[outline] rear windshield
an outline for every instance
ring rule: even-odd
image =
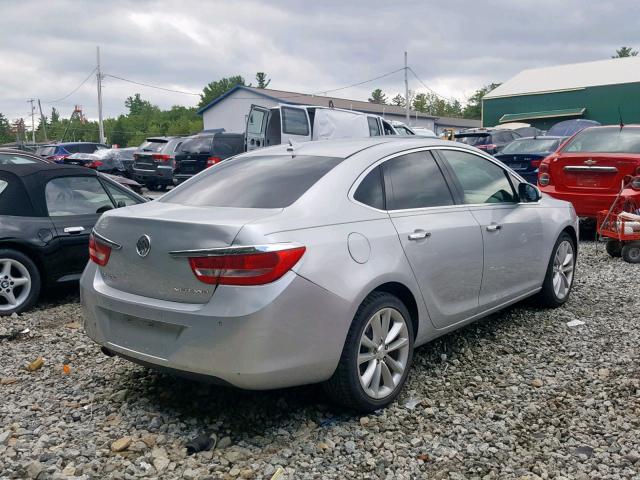
[[[49,156],[54,155],[56,148],[55,146],[49,146],[45,147],[40,147],[36,150],[36,154],[38,155],[45,156]]]
[[[186,140],[180,147],[179,151],[183,153],[209,153],[211,148],[212,137],[198,137]]]
[[[468,135],[462,136],[456,135],[455,139],[459,142],[469,145],[473,146],[482,145],[488,144],[490,140],[490,136],[487,134],[477,134],[475,135]]]
[[[151,152],[159,152],[166,146],[167,142],[158,140],[147,140],[138,148],[142,151]]]
[[[555,151],[559,143],[559,139],[549,139],[539,138],[537,139],[528,139],[516,140],[506,146],[501,153],[518,154],[531,154]]]
[[[323,176],[343,160],[339,158],[312,156],[251,156],[232,158],[206,170],[189,181],[171,191],[157,201],[195,206],[254,208],[283,208],[292,204]]]
[[[573,138],[563,150],[563,152],[572,153],[577,153],[581,152],[590,153],[640,153],[640,128],[630,128],[609,127],[605,128],[596,128],[583,130],[577,134]]]

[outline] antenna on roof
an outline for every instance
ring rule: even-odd
[[[294,151],[294,147],[293,143],[291,139],[289,139],[288,142],[289,145],[288,145],[286,150],[289,152],[293,152]]]
[[[621,130],[624,126],[624,124],[621,112],[620,106],[618,106],[619,120],[620,124],[619,125]]]
[[[334,105],[333,100],[329,100],[329,105],[328,103],[329,108],[333,109],[334,107]]]

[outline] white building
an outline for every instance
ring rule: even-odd
[[[252,103],[266,108],[273,107],[283,103],[288,104],[329,106],[332,101],[333,107],[380,115],[388,120],[394,120],[405,122],[405,108],[391,105],[382,105],[364,101],[352,100],[333,97],[319,96],[269,89],[263,89],[238,85],[197,111],[203,116],[204,130],[223,128],[228,132],[245,132],[246,118]],[[472,128],[480,126],[480,121],[466,119],[443,117],[438,117],[411,110],[410,115],[410,125],[428,128],[439,134],[445,128]]]

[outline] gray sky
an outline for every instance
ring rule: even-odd
[[[202,1],[18,1],[0,0],[0,111],[12,119],[29,116],[27,99],[56,100],[74,90],[95,66],[95,45],[101,45],[103,72],[163,87],[199,93],[207,82],[239,73],[252,82],[256,71],[265,71],[272,79],[271,88],[308,93],[332,89],[369,79],[403,66],[403,51],[408,50],[410,65],[429,87],[445,96],[464,99],[483,84],[503,81],[525,68],[609,58],[621,44],[640,48],[639,24],[640,4],[637,0],[605,1],[565,0],[414,1],[410,2],[380,1]],[[103,92],[106,117],[124,113],[124,99],[137,92],[160,107],[196,105],[198,97],[164,92],[106,77]],[[71,96],[55,105],[66,118],[76,104],[80,104],[89,118],[97,118],[96,82],[94,76]],[[381,87],[390,97],[405,90],[401,71],[383,79],[332,94],[340,97],[366,100],[372,89]],[[410,88],[419,92],[427,90],[414,78],[410,78]],[[42,103],[47,116],[52,104]]]

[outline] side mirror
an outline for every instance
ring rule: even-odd
[[[520,202],[529,203],[534,203],[540,200],[541,196],[540,191],[534,186],[528,183],[520,183],[518,186],[518,195]]]

